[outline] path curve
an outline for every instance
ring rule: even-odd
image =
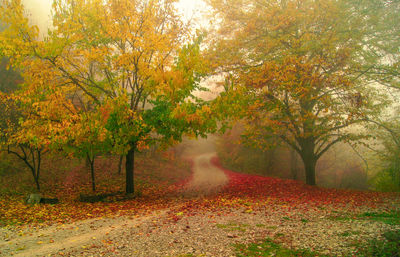
[[[193,173],[192,178],[186,185],[184,189],[186,194],[202,194],[206,195],[211,193],[215,193],[221,190],[223,186],[227,184],[228,178],[223,170],[211,163],[212,158],[216,156],[216,152],[212,153],[206,153],[198,155],[192,158],[193,162]]]
[[[154,220],[158,220],[166,216],[168,209],[155,211],[151,214],[139,217],[129,216],[121,216],[113,218],[98,218],[74,222],[70,224],[54,225],[44,229],[26,228],[20,236],[0,243],[0,256],[30,257],[35,256],[50,256],[59,254],[63,256],[62,252],[68,252],[74,249],[84,249],[88,246],[94,244],[98,244],[102,242],[106,242],[111,235],[120,233],[123,231],[134,228],[140,225]],[[5,233],[5,229],[3,227],[2,232]]]
[[[154,222],[164,220],[168,217],[168,211],[177,207],[175,205],[162,210],[155,211],[151,214],[139,217],[122,216],[113,218],[99,218],[75,222],[70,224],[54,225],[44,229],[28,229],[21,230],[20,236],[16,236],[15,231],[7,231],[7,228],[0,228],[0,235],[13,234],[15,235],[5,240],[0,240],[0,256],[34,256],[63,255],[63,253],[79,252],[93,245],[98,245],[107,244],[108,240],[113,237],[119,236],[127,231],[133,230],[139,226],[150,227]],[[192,177],[184,187],[183,194],[187,196],[200,196],[218,192],[227,184],[228,179],[223,170],[214,165],[211,161],[216,155],[213,141],[201,139],[199,140],[190,140],[187,150],[184,157],[193,160],[192,173]]]

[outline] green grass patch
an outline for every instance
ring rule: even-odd
[[[226,224],[216,224],[216,227],[226,230],[231,231],[236,231],[245,232],[247,227],[249,227],[249,225],[245,224],[228,223]]]
[[[323,256],[323,255],[313,252],[307,249],[295,250],[284,247],[276,243],[271,239],[266,239],[259,243],[254,243],[246,245],[244,244],[239,244],[235,245],[236,255],[240,257],[249,256],[274,256],[291,257],[300,256],[304,257],[317,256]]]
[[[309,222],[309,220],[302,218],[301,221],[304,225],[305,224]]]
[[[400,225],[400,210],[393,210],[389,212],[376,213],[378,212],[366,212],[358,216],[361,218],[365,218],[391,225]]]
[[[384,239],[382,240],[373,239],[364,245],[359,246],[356,256],[365,257],[400,257],[400,230],[396,230],[394,231],[387,231],[382,235]]]

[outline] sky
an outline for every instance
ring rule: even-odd
[[[42,39],[46,35],[50,22],[49,23],[50,17],[52,0],[22,0],[27,10],[31,15],[30,20],[35,24],[39,26],[40,31]],[[204,13],[206,9],[206,6],[204,2],[200,0],[179,0],[178,10],[182,13],[185,20],[191,19],[195,27],[207,26],[206,20],[201,18],[202,13]],[[216,89],[216,82],[214,78],[202,82],[202,85],[210,89],[210,91],[206,92],[197,92],[193,93],[198,97],[200,97],[206,100],[210,100],[216,97],[221,90]]]
[[[39,26],[40,30],[44,32],[46,31],[49,24],[49,20],[52,0],[23,0],[24,5],[31,14],[31,18],[32,22]],[[183,15],[186,20],[192,18],[197,19],[197,23],[201,23],[200,19],[200,15],[198,11],[205,10],[205,4],[200,0],[180,0],[178,6]]]

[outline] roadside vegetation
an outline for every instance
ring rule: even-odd
[[[0,190],[0,225],[41,225],[70,222],[77,220],[106,216],[110,216],[139,213],[144,214],[149,211],[165,208],[167,204],[173,202],[172,197],[175,197],[183,182],[191,176],[191,163],[176,158],[173,151],[163,153],[159,152],[152,153],[148,152],[140,154],[135,162],[137,168],[136,181],[137,190],[135,194],[129,195],[124,194],[124,174],[118,174],[119,157],[106,156],[99,157],[95,167],[98,172],[96,173],[97,187],[96,192],[92,191],[90,180],[90,168],[86,166],[85,162],[75,159],[66,159],[54,156],[45,160],[43,164],[43,171],[41,195],[47,198],[57,198],[60,202],[56,204],[26,204],[26,197],[36,191],[30,175],[22,164],[18,164],[18,158],[2,158],[2,164],[7,167],[8,174],[3,170],[0,179],[2,186]],[[14,170],[10,173],[10,169]]]
[[[193,217],[204,219],[234,215],[243,219],[255,216],[256,224],[234,221],[202,225],[220,237],[239,256],[318,256],[341,255],[372,256],[399,256],[400,228],[400,126],[398,97],[400,86],[400,33],[398,24],[400,2],[384,0],[281,0],[206,0],[208,25],[204,28],[184,19],[175,0],[53,0],[48,29],[36,26],[23,0],[0,0],[0,227],[6,236],[25,226],[38,228],[96,218],[145,216],[157,210],[166,210],[162,225],[181,226],[179,231],[168,231],[167,236],[190,231],[191,225],[182,223]],[[185,138],[205,138],[210,135],[218,137],[215,148],[218,156],[201,164],[218,167],[227,183],[218,186],[214,192],[194,192],[190,197],[183,192],[194,178],[194,155],[182,158],[183,144],[179,145]],[[202,93],[215,96],[201,98]],[[322,240],[318,246],[315,237]]]

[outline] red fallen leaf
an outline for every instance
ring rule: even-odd
[[[21,223],[37,223],[45,220],[49,223],[55,222],[60,224],[76,220],[106,216],[128,215],[134,219],[158,209],[174,206],[179,200],[180,206],[168,213],[168,221],[163,220],[162,223],[179,221],[181,218],[195,215],[203,210],[212,212],[214,216],[229,215],[231,207],[243,210],[252,210],[248,215],[256,214],[259,209],[268,206],[274,211],[283,211],[298,210],[302,212],[313,211],[318,212],[327,206],[338,207],[345,207],[350,211],[356,211],[358,207],[363,206],[385,210],[390,210],[384,203],[392,200],[397,202],[400,194],[355,191],[347,190],[327,189],[308,186],[298,181],[281,179],[237,173],[223,168],[216,157],[211,162],[223,170],[230,180],[219,194],[211,195],[201,199],[186,199],[180,200],[175,197],[191,178],[187,177],[181,181],[174,184],[152,183],[158,186],[139,187],[143,195],[139,198],[107,203],[96,203],[90,204],[77,202],[72,199],[53,206],[47,205],[25,206],[20,198],[11,196],[0,196],[0,216],[7,220],[15,220]],[[77,183],[77,179],[70,179],[68,188],[64,187],[57,192],[61,195],[75,195],[77,186],[81,188],[82,184]],[[166,174],[166,178],[174,173],[175,169],[167,163],[165,167],[158,164]],[[121,185],[114,185],[99,186],[100,192],[106,192],[108,186],[117,192],[121,190]],[[81,176],[82,172],[78,168],[71,173]],[[147,164],[143,160],[139,160],[142,165]],[[175,215],[178,213],[184,213],[184,215]],[[100,169],[104,163],[97,167]],[[141,176],[140,169],[137,174]],[[145,180],[151,181],[152,177]]]

